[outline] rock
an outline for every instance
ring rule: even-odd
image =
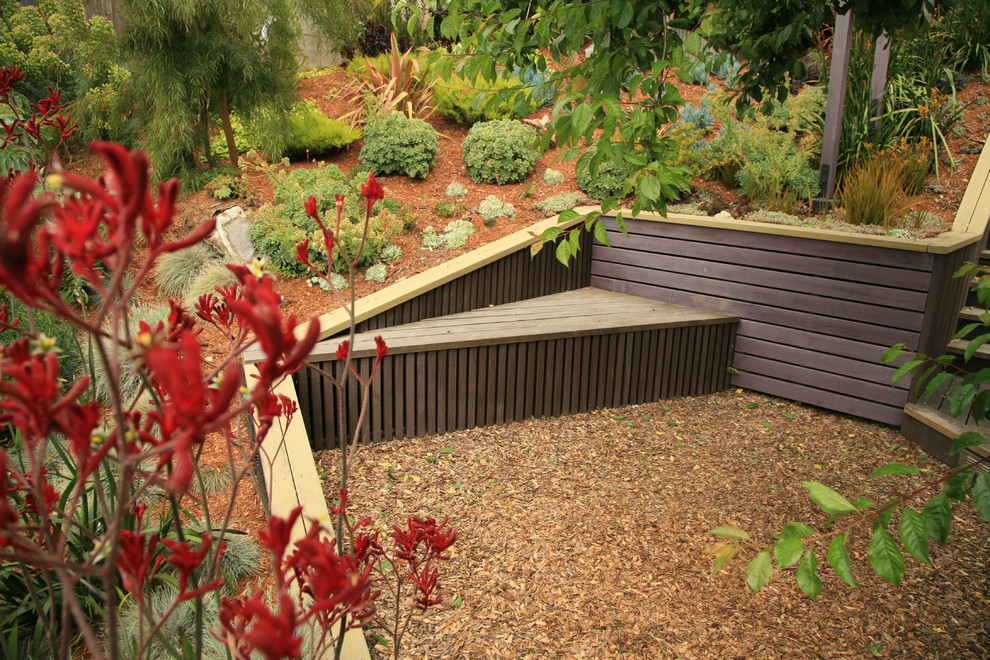
[[[249,262],[255,258],[255,251],[250,241],[248,233],[251,222],[242,208],[237,205],[215,215],[216,227],[209,240],[226,258],[235,263],[244,263]]]

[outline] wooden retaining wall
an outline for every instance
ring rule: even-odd
[[[583,289],[386,329],[382,333],[390,349],[374,376],[363,438],[373,441],[420,436],[540,417],[553,416],[728,389],[732,344],[737,318],[598,290]],[[314,449],[337,447],[340,421],[350,434],[359,420],[362,392],[353,376],[344,391],[332,385],[318,370],[308,369],[296,374],[300,412],[307,421]],[[372,333],[358,335],[352,348],[352,364],[367,381],[376,361]],[[310,358],[321,371],[341,378],[343,366],[334,356],[335,340],[319,344]]]
[[[979,237],[951,232],[925,242],[687,216],[671,215],[668,219],[646,214],[627,222],[628,238],[609,223],[610,247],[595,243],[592,252],[592,286],[737,315],[743,319],[739,327],[731,384],[899,426],[909,394],[906,381],[894,388],[889,382],[895,366],[881,364],[881,352],[895,342],[922,349],[943,343],[951,334],[949,320],[959,303],[944,296],[959,286],[946,277],[973,248]]]
[[[494,305],[499,305],[589,286],[590,278],[591,251],[589,235],[585,233],[582,237],[582,249],[569,267],[565,267],[555,258],[553,249],[544,249],[533,257],[527,245],[494,261],[421,293],[405,302],[384,310],[358,323],[357,332],[364,332]]]

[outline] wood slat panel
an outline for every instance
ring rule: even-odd
[[[766,266],[768,270],[860,283],[867,283],[922,293],[926,292],[928,278],[926,274],[930,268],[916,270],[893,266],[880,265],[871,261],[860,261],[844,259],[842,250],[838,249],[827,255],[811,255],[801,252],[774,252],[773,258]],[[612,249],[603,246],[594,248],[594,258],[599,260],[626,262],[626,253],[634,251],[655,255],[664,255],[664,261],[671,257],[686,257],[693,260],[698,258],[699,252],[698,243],[683,236],[631,234],[627,236],[616,230],[608,233]],[[740,265],[760,264],[767,261],[765,247],[736,247],[716,242],[706,242],[704,248],[704,261]]]
[[[612,248],[594,244],[591,266],[593,286],[674,303],[733,314],[743,319],[730,333],[738,333],[737,367],[757,368],[758,374],[731,376],[717,371],[687,384],[691,392],[728,380],[736,387],[775,381],[773,393],[820,406],[822,401],[855,407],[839,410],[857,415],[869,409],[879,422],[899,418],[899,412],[888,411],[903,405],[906,389],[888,386],[895,366],[880,363],[882,349],[900,341],[916,347],[930,335],[943,333],[948,324],[937,322],[942,289],[929,293],[935,269],[941,272],[958,260],[956,255],[942,255],[938,246],[904,247],[898,243],[880,242],[903,249],[812,240],[807,238],[656,221],[627,221],[630,237],[611,232]],[[671,365],[671,391],[684,386],[683,337],[678,335]],[[712,347],[708,353],[701,349],[697,359],[710,363],[720,360],[721,330],[711,328],[712,341],[689,341],[691,345]],[[872,401],[865,409],[859,401]],[[809,394],[821,388],[822,396]]]

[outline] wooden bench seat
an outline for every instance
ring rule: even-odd
[[[374,335],[382,335],[390,350],[375,378],[366,426],[367,437],[373,441],[432,434],[535,417],[552,416],[727,389],[737,317],[593,288],[587,288],[433,318],[356,335],[351,353],[356,368],[364,375],[369,374],[375,359]],[[347,429],[359,418],[360,392],[355,380],[341,393],[315,370],[305,370],[295,376],[300,406],[315,448],[335,447],[341,405]],[[343,336],[318,343],[310,359],[322,370],[337,375],[342,367],[334,355]]]

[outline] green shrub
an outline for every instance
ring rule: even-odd
[[[348,279],[335,271],[330,274],[330,281],[328,284],[322,277],[314,276],[309,278],[308,283],[309,287],[317,286],[323,290],[328,292],[345,290],[348,286]]]
[[[445,190],[445,195],[450,197],[461,198],[466,196],[468,190],[463,185],[457,182],[451,182]]]
[[[442,218],[450,218],[461,215],[465,212],[466,208],[465,204],[462,202],[454,200],[440,200],[435,205],[433,210],[436,215]]]
[[[382,209],[377,215],[370,217],[366,233],[364,223],[345,221],[341,223],[335,248],[334,269],[340,272],[346,271],[346,261],[352,261],[361,249],[357,265],[362,267],[374,265],[382,260],[382,253],[385,248],[393,243],[401,229],[403,220],[387,209]],[[310,251],[313,263],[326,264],[327,256],[321,230],[315,229],[310,233]],[[362,248],[362,236],[364,236],[364,243]]]
[[[165,254],[160,257],[155,266],[154,277],[160,293],[163,297],[178,300],[184,298],[198,272],[208,261],[217,260],[217,256],[207,243],[197,243],[185,249]]]
[[[235,198],[247,197],[248,193],[245,179],[238,175],[233,173],[228,174],[222,173],[216,176],[206,183],[204,188],[214,199],[221,200],[225,200]]]
[[[321,164],[316,167],[277,172],[270,177],[274,188],[274,204],[263,205],[255,214],[248,236],[258,253],[267,259],[268,266],[276,272],[287,276],[300,276],[309,273],[308,269],[295,259],[295,244],[317,231],[317,224],[304,212],[303,203],[311,194],[316,198],[318,208],[328,221],[335,222],[335,195],[343,195],[345,200],[343,212],[345,224],[364,222],[364,206],[359,187],[366,179],[365,172],[357,172],[350,180],[337,166]],[[322,236],[310,246],[316,265],[326,268],[325,258],[320,264],[321,255],[313,251],[322,247]],[[380,200],[374,209],[379,209],[390,200]]]
[[[291,132],[286,145],[285,155],[292,159],[314,158],[336,151],[354,142],[361,137],[361,131],[345,122],[327,117],[316,105],[313,101],[303,101],[294,106],[289,117]]]
[[[390,263],[395,260],[399,259],[403,256],[403,252],[402,248],[395,244],[385,245],[380,254],[380,259],[382,263]]]
[[[793,134],[778,132],[762,126],[754,126],[750,130],[740,132],[737,144],[743,161],[736,175],[742,193],[753,202],[765,202],[779,210],[789,211],[799,200],[810,200],[818,192],[818,174],[809,161],[809,153],[798,150]]]
[[[433,91],[433,102],[434,110],[449,120],[457,123],[468,124],[499,119],[516,119],[526,117],[536,109],[536,104],[528,90],[521,90],[512,101],[496,93],[501,90],[520,89],[524,86],[518,78],[507,76],[498,77],[494,82],[490,82],[480,75],[472,82],[455,75],[447,82],[438,82]]]
[[[464,164],[472,180],[476,183],[494,183],[500,185],[519,182],[525,179],[535,166],[542,153],[537,144],[537,136],[534,128],[512,120],[495,120],[475,124],[470,130],[462,145]]]
[[[380,282],[385,280],[387,276],[387,269],[384,263],[378,263],[367,268],[364,275],[365,280],[371,282]]]
[[[557,170],[548,168],[544,171],[543,178],[545,182],[551,185],[560,185],[565,181],[565,177],[563,173]]]
[[[585,195],[578,193],[564,193],[552,196],[535,204],[533,208],[548,217],[558,215],[566,210],[574,208],[588,203],[588,199]]]
[[[392,113],[385,116],[377,116],[368,122],[365,131],[365,142],[360,154],[361,164],[377,175],[400,174],[415,178],[426,178],[435,163],[439,150],[437,133],[429,124],[419,119],[410,119],[400,113]]]
[[[597,173],[593,174],[589,169],[578,169],[576,178],[579,189],[591,197],[600,200],[621,195],[627,173],[620,170],[612,161],[602,160],[598,168]],[[597,147],[591,146],[582,158],[592,159],[596,155]]]
[[[57,317],[46,312],[38,310],[34,312],[34,325],[37,332],[53,341],[59,350],[59,377],[70,382],[76,380],[89,362],[85,356],[85,349],[72,327]],[[0,288],[0,304],[6,305],[10,311],[11,318],[21,318],[20,324],[25,330],[28,326],[26,310],[23,305],[7,293],[4,289]],[[0,345],[9,345],[23,336],[15,330],[0,330]]]
[[[517,211],[511,203],[507,203],[492,194],[483,199],[476,210],[484,219],[491,219],[501,217],[516,217]]]
[[[452,248],[461,247],[466,244],[471,234],[475,233],[474,225],[469,220],[454,220],[445,227],[442,233],[437,233],[435,227],[427,226],[423,231],[423,246],[430,251],[441,248]]]

